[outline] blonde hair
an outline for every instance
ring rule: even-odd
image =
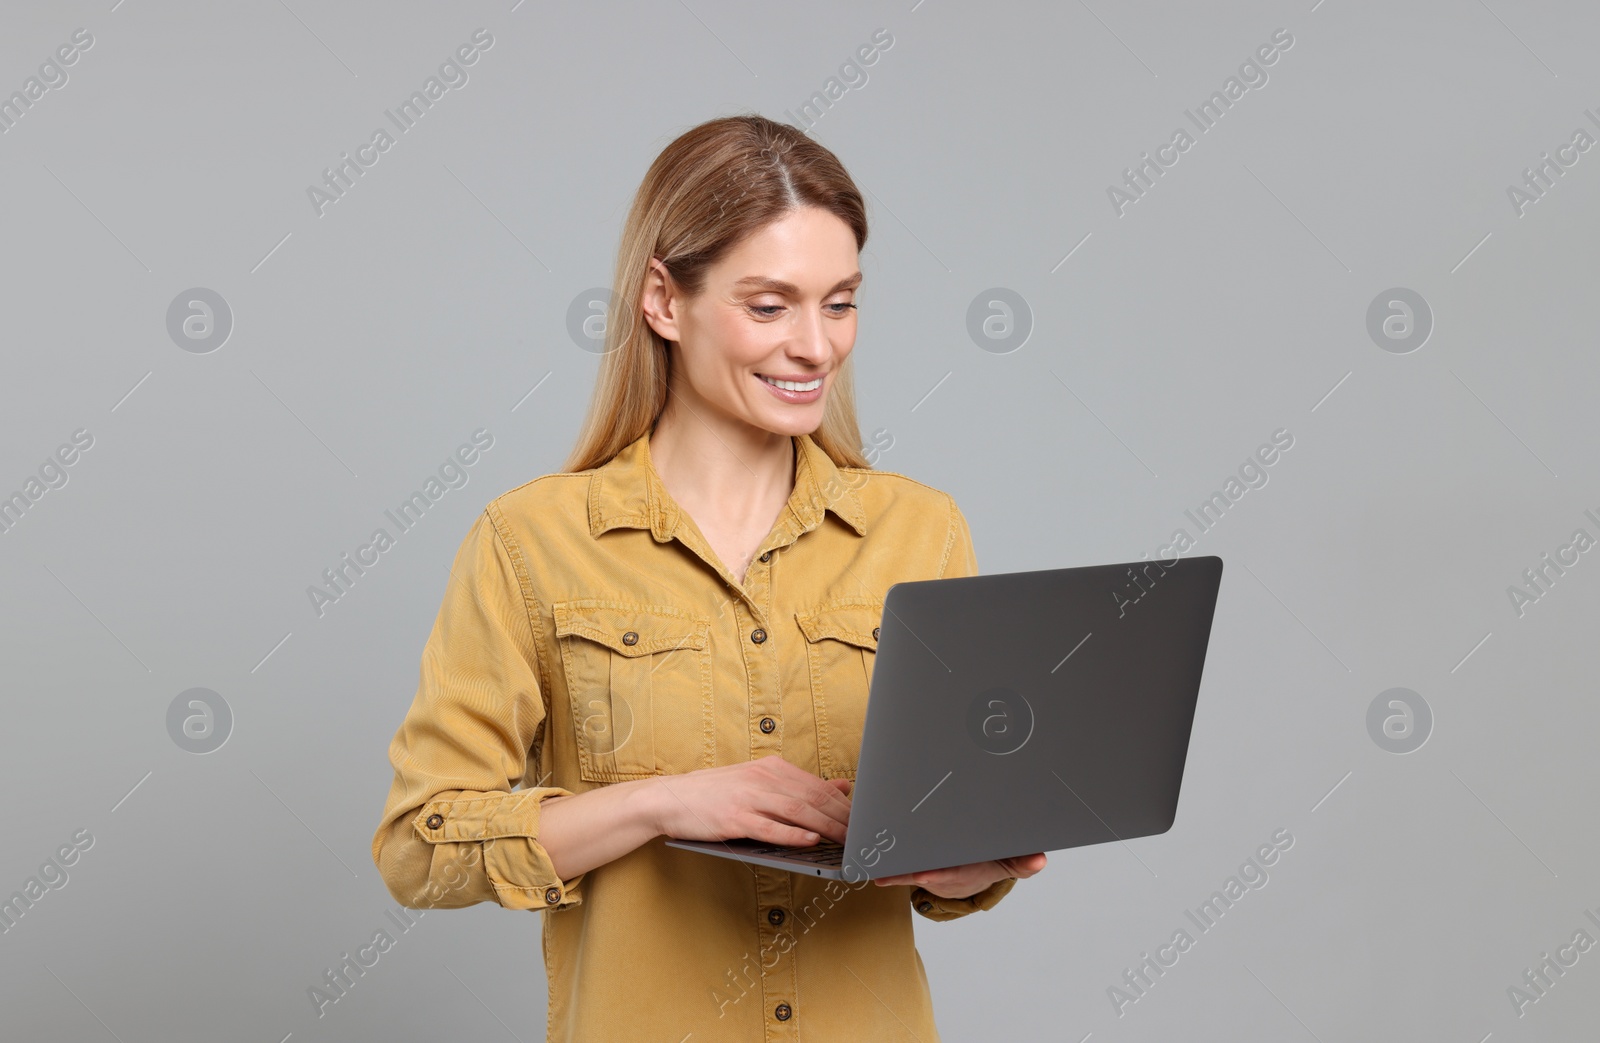
[[[663,149],[649,168],[635,196],[619,244],[613,292],[606,319],[605,350],[584,423],[563,470],[569,472],[600,466],[650,429],[667,403],[670,358],[668,343],[645,322],[640,301],[651,257],[659,257],[677,286],[691,297],[703,291],[707,270],[744,238],[801,207],[816,207],[840,217],[854,232],[858,251],[866,244],[867,226],[862,196],[835,154],[794,127],[754,114],[716,118],[689,129]],[[822,422],[811,437],[838,466],[867,467],[855,410],[852,355],[840,368],[829,391]]]

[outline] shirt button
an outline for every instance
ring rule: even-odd
[[[751,640],[755,643],[759,644],[764,642],[767,636],[764,629],[758,628],[751,632]]]
[[[551,887],[546,889],[544,896],[546,903],[552,905],[557,904],[561,898],[561,890],[557,887]]]
[[[760,730],[764,733],[770,733],[774,731],[776,727],[776,723],[774,719],[770,717],[763,717],[759,723]]]
[[[780,908],[771,908],[767,914],[767,918],[770,924],[774,926],[779,926],[784,922],[786,913]]]
[[[759,560],[763,562],[769,561],[771,556],[771,552],[769,551],[761,554]]]
[[[443,823],[443,817],[436,813],[429,816],[426,822],[427,828],[436,830],[441,827]]]
[[[637,643],[638,639],[638,633],[633,631],[627,631],[622,636],[623,644],[631,646]]]
[[[879,639],[880,628],[875,626],[872,630],[872,636],[875,641]]]
[[[792,1014],[792,1010],[789,1004],[785,1003],[778,1003],[774,1010],[775,1017],[780,1021],[788,1021]]]
[[[925,900],[918,903],[918,910],[925,913],[929,912],[934,908],[931,902]]]

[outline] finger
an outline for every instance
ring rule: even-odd
[[[944,875],[952,871],[947,869],[923,871],[876,878],[874,882],[887,885],[901,884],[915,886],[923,886],[943,880]]]
[[[793,783],[800,791],[807,794],[812,803],[831,817],[843,823],[848,823],[850,807],[849,795],[853,790],[853,780],[841,778],[822,779],[794,767]]]
[[[974,882],[971,876],[971,866],[962,866],[882,878],[875,881],[886,885],[903,884],[920,887],[940,897],[949,897],[953,895],[974,893],[983,886]]]
[[[843,780],[822,780],[819,786],[814,778],[810,781],[801,783],[794,792],[797,796],[801,796],[825,815],[843,825],[847,824],[852,806],[849,797],[836,783]]]
[[[1021,878],[1029,877],[1038,873],[1046,866],[1047,858],[1043,852],[1030,855],[998,860],[998,864],[1005,871],[1006,875]]]
[[[795,847],[811,847],[824,838],[815,830],[755,812],[748,819],[739,836],[770,844]]]
[[[752,810],[781,824],[797,827],[828,838],[842,844],[846,834],[846,821],[829,813],[828,809],[819,808],[809,799],[815,791],[778,790],[760,791],[753,796]],[[831,787],[820,787],[836,797],[838,792]],[[816,841],[792,841],[791,843],[813,843]]]
[[[848,794],[853,785],[849,779],[831,779],[819,780],[815,776],[806,775],[798,781],[798,789],[814,807],[843,826],[847,825],[852,805]]]
[[[847,826],[853,805],[851,799],[851,791],[853,785],[849,789],[839,790],[832,787],[828,787],[827,799],[824,807],[828,814]],[[843,780],[849,785],[849,780]]]
[[[848,823],[850,804],[845,794],[853,790],[853,781],[848,779],[822,779],[796,766],[777,755],[767,755],[754,762],[767,770],[776,789],[802,796],[815,807],[842,826]],[[834,838],[842,841],[842,835]]]

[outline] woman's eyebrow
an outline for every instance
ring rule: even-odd
[[[798,287],[786,281],[764,276],[747,276],[733,283],[735,288],[751,287],[797,296],[801,293]],[[848,288],[853,288],[862,281],[863,274],[859,271],[841,280],[828,290],[824,296]]]

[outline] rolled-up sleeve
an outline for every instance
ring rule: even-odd
[[[417,693],[388,750],[395,777],[371,848],[375,864],[394,899],[409,908],[457,908],[490,900],[512,909],[550,910],[580,904],[582,875],[562,881],[538,839],[541,800],[572,791],[532,784],[516,789],[536,763],[548,711],[539,679],[537,645],[532,626],[532,602],[520,554],[497,529],[492,507],[476,519],[455,556],[443,601],[423,651]]]
[[[910,894],[910,900],[914,909],[929,919],[937,921],[947,921],[975,912],[990,909],[1009,893],[1016,883],[1016,878],[1006,878],[995,882],[979,892],[964,898],[947,898],[939,896],[920,886],[913,887]]]
[[[1005,878],[972,895],[956,899],[941,897],[920,886],[913,887],[909,894],[911,905],[919,914],[936,921],[945,921],[992,908],[1016,885],[1016,878]],[[945,547],[945,562],[940,574],[941,579],[978,575],[977,561],[969,526],[954,500],[948,493],[949,525]]]

